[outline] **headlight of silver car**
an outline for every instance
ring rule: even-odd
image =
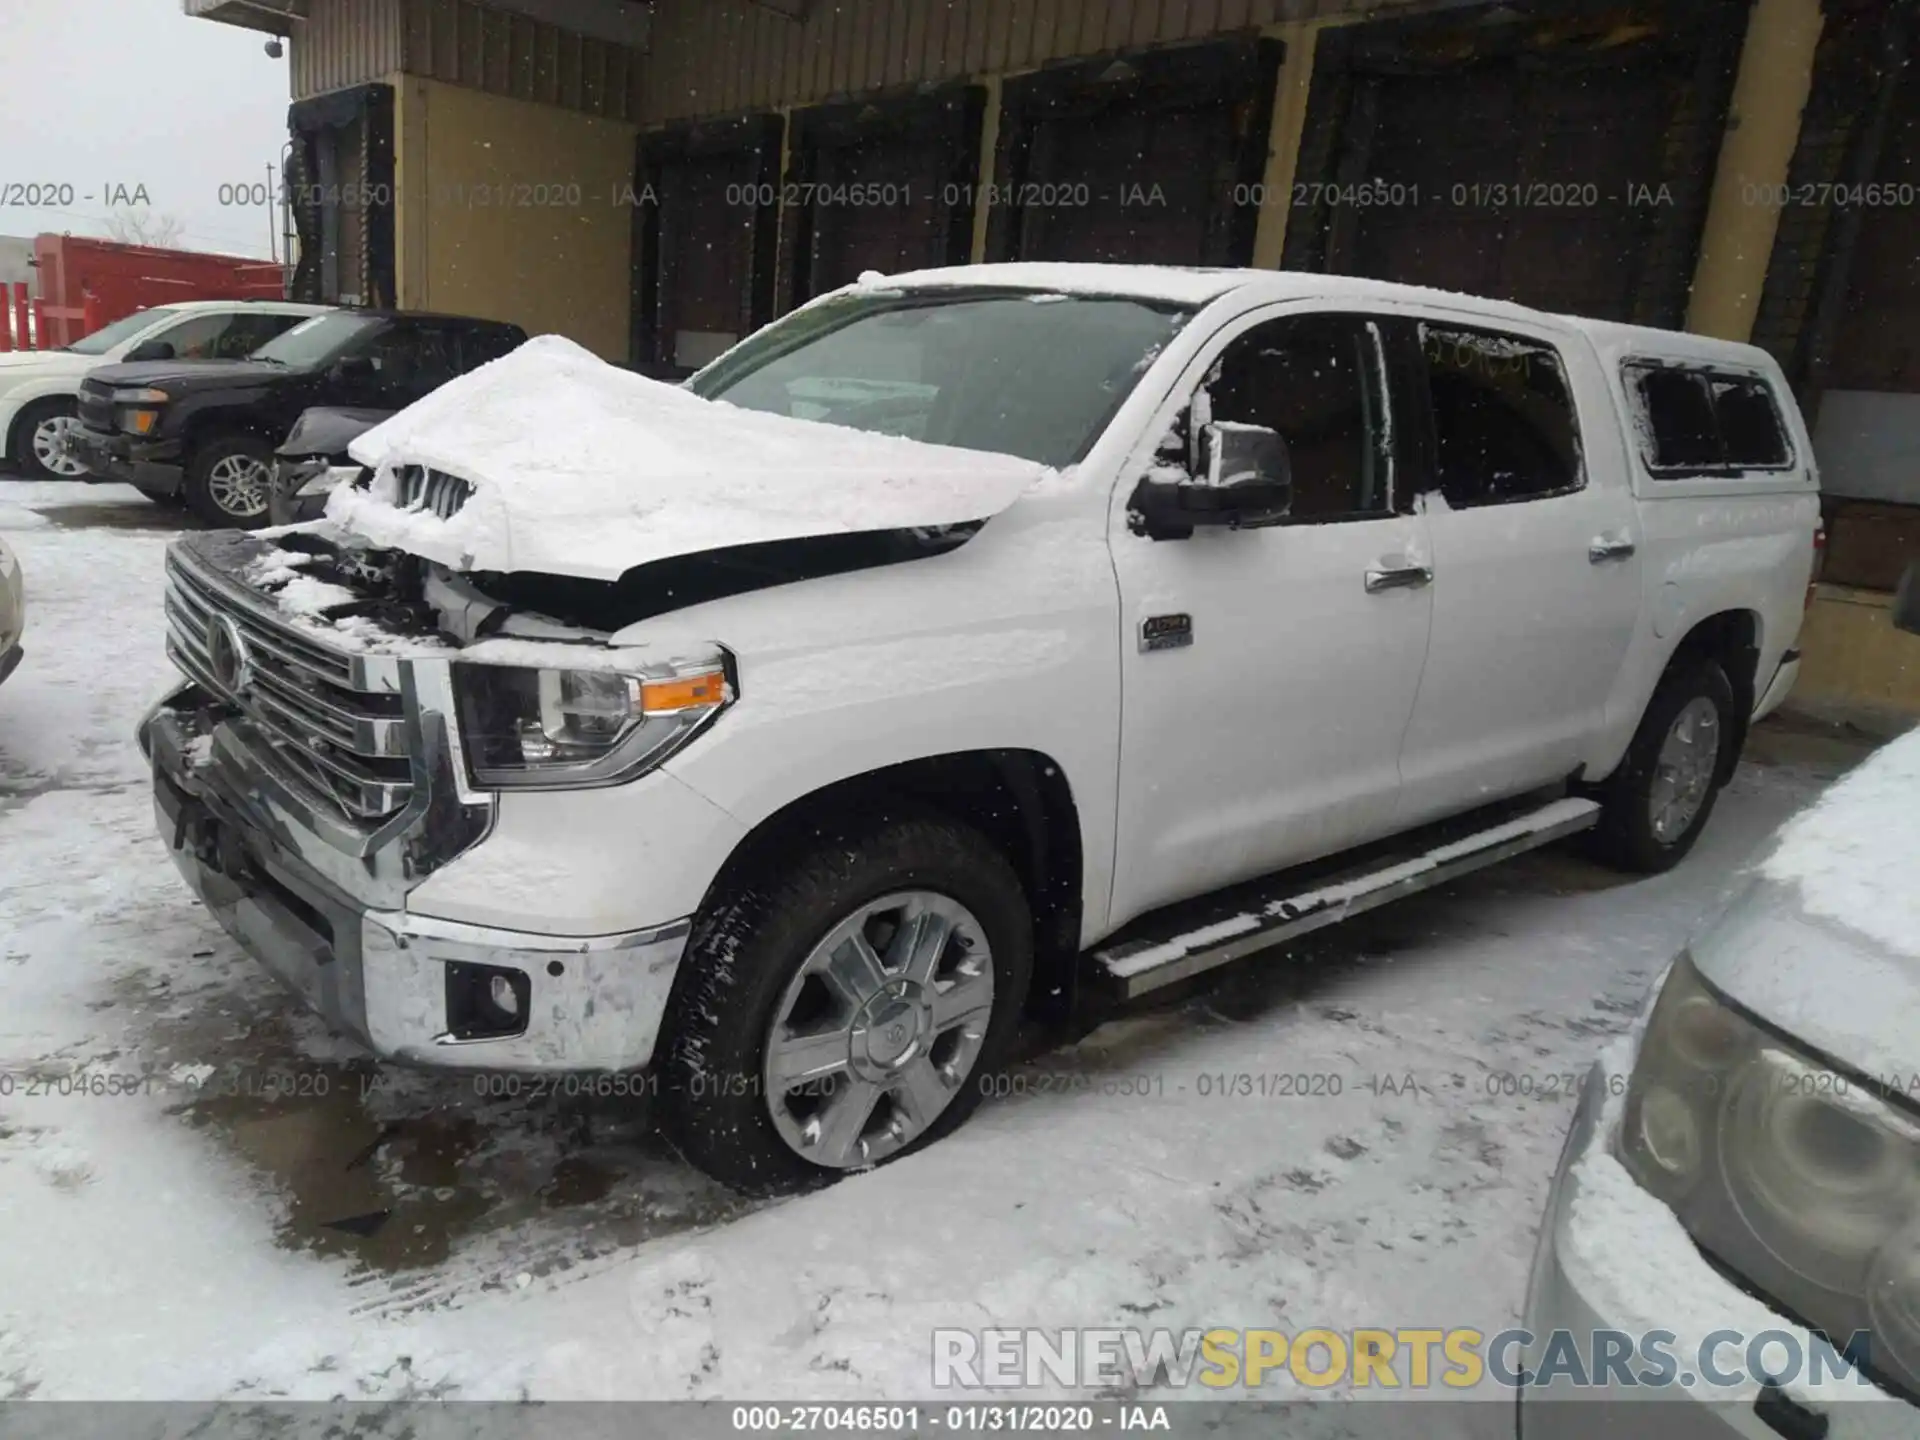
[[[1653,1013],[1629,1087],[1618,1145],[1622,1159],[1640,1183],[1671,1206],[1703,1251],[1787,1313],[1844,1346],[1855,1333],[1868,1332],[1870,1369],[1913,1395],[1920,1386],[1920,1125],[1861,1082],[1832,1070],[1731,1007],[1705,983],[1687,954],[1673,966]]]
[[[735,696],[728,656],[718,649],[706,656],[632,671],[594,668],[538,668],[458,661],[451,667],[462,738],[473,783],[484,788],[565,788],[621,783],[657,766],[720,713]]]

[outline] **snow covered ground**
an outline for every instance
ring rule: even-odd
[[[0,528],[21,558],[28,589],[27,657],[0,700],[0,1399],[269,1397],[848,1398],[928,1395],[934,1326],[1506,1326],[1517,1317],[1538,1214],[1573,1100],[1567,1085],[1635,1015],[1649,982],[1763,838],[1852,756],[1761,737],[1692,858],[1671,876],[1630,883],[1559,851],[1529,857],[1242,966],[1205,992],[1132,1014],[1020,1070],[1015,1093],[923,1156],[797,1200],[749,1206],[714,1188],[666,1152],[633,1102],[477,1094],[474,1081],[374,1071],[286,1002],[191,901],[155,832],[133,723],[170,677],[162,654],[161,563],[174,516],[124,490],[0,481]],[[1308,1098],[1278,1094],[1278,1075],[1313,1077]]]

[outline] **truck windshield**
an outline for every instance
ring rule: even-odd
[[[378,317],[345,313],[329,313],[312,317],[284,332],[253,352],[252,358],[262,359],[296,368],[314,368],[325,364],[336,358],[350,345],[371,330],[387,323]]]
[[[969,449],[1010,454],[1058,467],[1080,460],[1160,350],[1191,316],[1192,310],[1130,298],[946,290],[935,292],[853,292],[807,308],[744,342],[690,379],[687,387],[700,395],[748,408]]]
[[[85,355],[100,355],[123,341],[131,338],[159,322],[167,321],[182,313],[176,309],[164,307],[139,311],[115,321],[64,348],[67,352]]]

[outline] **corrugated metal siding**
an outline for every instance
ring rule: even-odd
[[[568,31],[548,23],[463,0],[394,0],[404,4],[404,54],[408,73],[499,95],[618,120],[637,120],[642,54],[628,47]]]
[[[1124,48],[1195,39],[1252,26],[1382,8],[1395,0],[812,0],[805,21],[795,21],[750,0],[656,0],[643,84],[642,121],[656,123],[789,104],[805,104],[908,84],[1032,68],[1047,62]]]
[[[403,53],[403,0],[312,0],[307,21],[288,26],[292,97],[297,100],[374,81],[401,70]]]

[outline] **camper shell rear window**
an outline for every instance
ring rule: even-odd
[[[1772,387],[1764,377],[1748,372],[1682,362],[1633,359],[1622,368],[1646,467],[1658,479],[1792,469],[1795,459]]]

